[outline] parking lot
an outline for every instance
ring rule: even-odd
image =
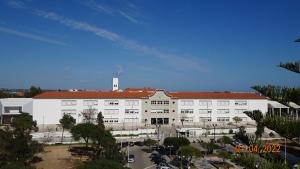
[[[137,145],[129,147],[129,150],[130,154],[134,155],[134,162],[129,163],[129,167],[133,169],[175,169],[178,168],[173,166],[169,163],[170,161],[170,160],[167,156],[162,154],[155,150],[150,153],[147,152],[148,147],[144,146],[135,146]]]

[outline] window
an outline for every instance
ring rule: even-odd
[[[199,113],[202,114],[207,114],[212,113],[212,110],[210,109],[199,109]]]
[[[169,124],[169,118],[165,118],[163,119],[164,123],[165,124]]]
[[[184,122],[188,122],[189,123],[193,122],[193,117],[184,117],[183,116]]]
[[[210,122],[211,121],[211,117],[200,117],[200,122]]]
[[[137,109],[125,109],[125,114],[138,114],[139,112],[139,110]]]
[[[199,100],[199,106],[211,106],[212,105],[212,101],[210,100]]]
[[[61,111],[62,115],[66,114],[74,116],[76,115],[76,109],[64,109],[62,110]]]
[[[4,113],[18,113],[22,112],[22,107],[4,107]]]
[[[125,102],[125,106],[138,106],[139,104],[139,100],[126,100]]]
[[[90,108],[92,109],[83,109],[83,111],[81,112],[86,113],[94,113],[94,114],[98,113],[98,109],[94,109]]]
[[[77,101],[75,100],[62,100],[61,103],[62,106],[73,106],[77,104]]]
[[[217,121],[220,122],[229,122],[229,117],[217,117]]]
[[[235,105],[238,106],[246,106],[247,105],[247,101],[235,101]]]
[[[218,114],[222,114],[229,113],[229,109],[218,109],[217,112]]]
[[[193,106],[194,105],[194,101],[192,100],[181,100],[181,105],[184,106]]]
[[[157,124],[157,119],[155,118],[151,118],[151,123],[152,125]]]
[[[117,100],[105,100],[104,104],[106,105],[104,106],[114,106],[119,105],[119,101]]]
[[[169,109],[164,109],[164,113],[169,113]]]
[[[117,118],[105,118],[103,119],[104,123],[118,123],[119,121],[119,119]]]
[[[94,106],[98,105],[98,101],[96,100],[84,100],[83,103],[84,106]]]
[[[130,123],[134,123],[139,122],[139,118],[126,118],[125,117],[124,122]]]
[[[182,109],[181,112],[183,114],[193,114],[193,109]]]
[[[167,124],[165,125],[169,124],[169,118],[151,118],[151,125],[157,125],[158,124],[160,125]]]
[[[103,115],[118,115],[119,114],[119,110],[117,109],[104,109]]]
[[[217,105],[220,106],[229,106],[229,101],[223,100],[219,101],[217,101]]]
[[[246,111],[248,110],[245,109],[235,109],[235,113],[238,114],[242,114]]]
[[[151,109],[151,113],[164,113],[164,110],[156,109],[152,110]]]
[[[153,105],[157,105],[155,104],[160,105],[169,105],[169,101],[156,101],[155,100],[151,101],[152,106]]]

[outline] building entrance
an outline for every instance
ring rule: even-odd
[[[151,125],[168,125],[169,123],[169,118],[151,118]]]

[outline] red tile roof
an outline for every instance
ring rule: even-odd
[[[143,88],[127,88],[123,91],[137,92],[145,91],[149,92],[153,92],[157,89],[153,88],[150,88],[147,87]]]
[[[138,92],[134,91],[127,91],[129,90],[121,92],[109,91],[104,92],[96,91],[89,91],[67,92],[45,92],[41,94],[34,97],[34,99],[103,99],[108,98],[106,99],[114,98],[112,99],[139,98],[146,98],[150,97],[155,93],[148,91],[142,91]],[[267,99],[263,96],[261,96],[254,93],[240,93],[220,92],[164,92],[170,97],[180,99]]]
[[[174,97],[184,99],[267,99],[264,97],[254,93],[240,93],[222,92],[170,92],[170,94]]]
[[[34,97],[34,99],[91,99],[110,98],[121,98],[119,99],[126,98],[139,98],[148,97],[150,94],[146,92],[121,92],[109,91],[105,92],[87,91],[80,91],[76,92],[45,92],[41,94]]]

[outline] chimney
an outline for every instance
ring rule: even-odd
[[[113,78],[113,84],[112,91],[118,91],[119,87],[118,82],[118,78]]]

